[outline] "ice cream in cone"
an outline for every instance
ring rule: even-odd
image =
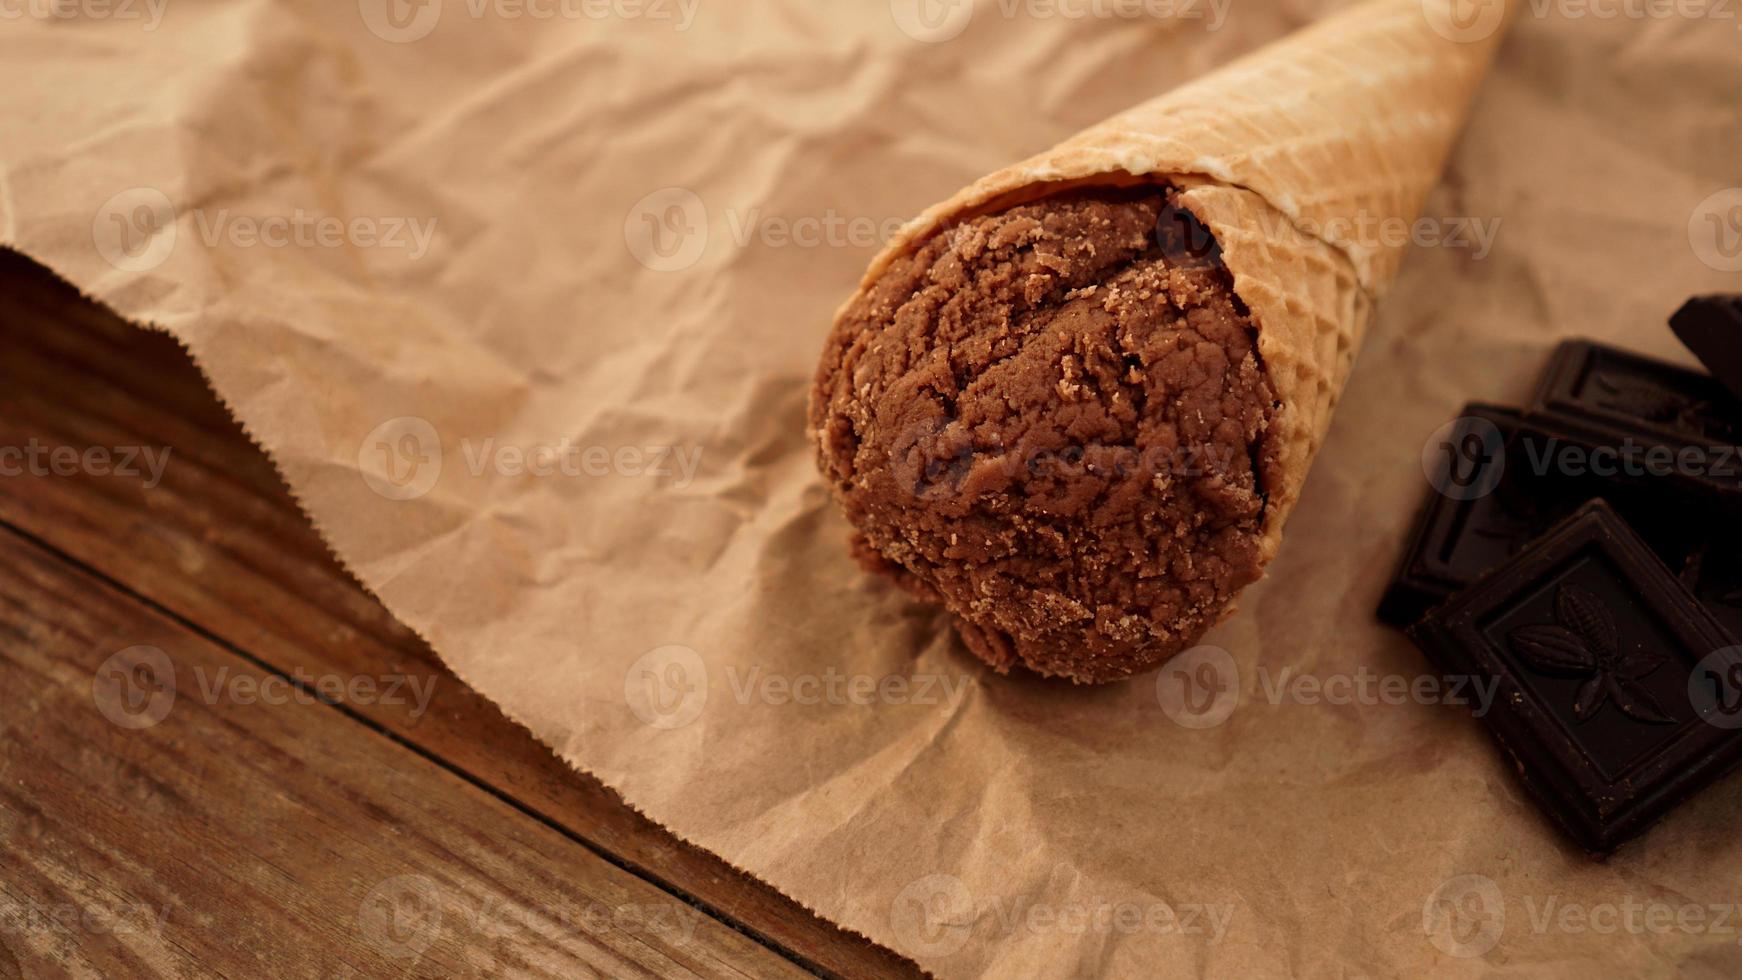
[[[953,612],[968,647],[1001,671],[1016,665],[1080,681],[1109,681],[1151,668],[1198,640],[1274,556],[1371,316],[1402,258],[1404,240],[1375,230],[1413,222],[1433,185],[1511,13],[1501,0],[1370,0],[1102,123],[1033,158],[983,178],[913,221],[872,263],[858,291],[841,309],[819,365],[809,416],[822,470],[857,530],[855,548],[864,563]]]

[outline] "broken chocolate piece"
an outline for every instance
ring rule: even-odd
[[[1483,720],[1538,802],[1582,847],[1601,854],[1612,850],[1742,760],[1742,649],[1608,505],[1594,500],[1511,560],[1433,612],[1409,631],[1412,639],[1441,670],[1497,685]]]
[[[1742,437],[1742,402],[1709,376],[1671,364],[1586,341],[1566,341],[1559,346],[1527,410],[1520,437],[1530,468],[1538,474],[1597,475],[1623,484],[1675,484],[1733,509],[1742,499],[1742,455],[1736,444]]]
[[[1519,545],[1535,536],[1529,520],[1516,513],[1495,492],[1497,482],[1504,480],[1504,442],[1516,432],[1520,416],[1516,411],[1495,406],[1467,405],[1442,442],[1444,451],[1437,456],[1437,470],[1430,475],[1431,492],[1418,517],[1393,580],[1379,607],[1379,619],[1400,628],[1406,627],[1516,551]],[[1492,433],[1497,431],[1502,444],[1491,447]],[[1468,488],[1468,492],[1445,492],[1445,487]]]
[[[1522,415],[1514,410],[1483,404],[1467,405],[1438,446],[1428,448],[1436,454],[1438,470],[1430,475],[1431,490],[1413,529],[1393,581],[1377,612],[1382,621],[1402,629],[1518,552],[1586,502],[1604,494],[1666,561],[1680,568],[1701,543],[1703,531],[1691,523],[1684,507],[1659,495],[1617,486],[1590,474],[1535,473],[1517,440]]]
[[[1738,399],[1742,399],[1742,294],[1716,294],[1690,298],[1669,320],[1674,333],[1717,379],[1725,385]]]
[[[1725,530],[1690,554],[1684,564],[1681,580],[1734,636],[1742,637],[1742,531]]]

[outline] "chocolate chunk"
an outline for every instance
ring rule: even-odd
[[[1534,537],[1528,520],[1523,520],[1493,492],[1504,478],[1505,444],[1517,431],[1520,414],[1510,409],[1476,404],[1467,405],[1437,446],[1429,448],[1435,456],[1428,497],[1411,532],[1402,560],[1378,610],[1380,620],[1404,628],[1516,551],[1520,543]]]
[[[1482,718],[1541,806],[1581,845],[1592,852],[1609,852],[1732,767],[1742,756],[1742,649],[1608,505],[1594,500],[1508,562],[1427,616],[1409,635],[1441,671],[1475,677],[1472,689],[1492,691],[1492,701],[1477,707]]]
[[[1684,506],[1649,487],[1627,488],[1588,473],[1572,475],[1532,470],[1532,457],[1518,441],[1522,415],[1512,409],[1472,403],[1428,451],[1434,467],[1429,473],[1431,489],[1414,526],[1394,578],[1377,612],[1382,621],[1402,629],[1518,552],[1586,502],[1603,495],[1641,532],[1664,560],[1680,568],[1701,543],[1703,531],[1689,523]]]
[[[1736,444],[1742,437],[1742,403],[1712,377],[1660,361],[1586,341],[1566,341],[1557,348],[1543,379],[1529,405],[1519,439],[1535,472],[1568,475],[1594,474],[1623,484],[1671,484],[1732,510],[1742,505],[1742,456]]]
[[[1694,353],[1713,375],[1738,398],[1742,400],[1742,294],[1716,294],[1691,298],[1670,318],[1670,326],[1678,338]]]
[[[1684,564],[1680,579],[1734,636],[1742,637],[1742,531],[1725,530],[1690,554]]]

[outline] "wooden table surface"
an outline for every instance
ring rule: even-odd
[[[644,820],[600,783],[576,773],[444,668],[432,651],[341,570],[299,512],[268,461],[232,421],[174,340],[121,323],[26,259],[0,252],[0,736],[0,976],[549,976],[656,977],[918,976],[913,964],[840,929]]]

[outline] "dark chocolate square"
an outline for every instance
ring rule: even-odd
[[[1681,574],[1682,581],[1728,630],[1733,636],[1742,637],[1742,527],[1717,532],[1709,542],[1691,555]]]
[[[1603,494],[1641,532],[1665,561],[1680,569],[1699,544],[1701,531],[1688,521],[1685,504],[1654,492],[1668,489],[1662,486],[1621,487],[1597,476],[1533,472],[1529,455],[1519,441],[1521,412],[1490,405],[1472,404],[1427,447],[1429,492],[1409,537],[1399,566],[1378,610],[1379,619],[1402,629],[1518,552],[1586,502]]]
[[[1431,613],[1409,632],[1412,639],[1440,669],[1451,675],[1471,675],[1498,686],[1483,719],[1535,798],[1576,841],[1593,852],[1608,852],[1742,760],[1742,648],[1605,502],[1588,503],[1522,552]]]
[[[1715,294],[1690,298],[1670,319],[1671,330],[1701,361],[1716,379],[1723,383],[1738,399],[1742,399],[1742,294]]]
[[[1516,433],[1521,413],[1493,405],[1467,404],[1436,445],[1426,448],[1433,468],[1428,472],[1429,494],[1409,536],[1403,556],[1378,611],[1379,619],[1400,628],[1406,627],[1510,555],[1536,534],[1494,491],[1504,475],[1504,442]]]
[[[1586,341],[1566,341],[1558,347],[1527,409],[1521,436],[1527,452],[1527,462],[1535,472],[1600,476],[1620,484],[1671,483],[1732,509],[1742,502],[1742,402],[1712,377],[1661,361]]]

